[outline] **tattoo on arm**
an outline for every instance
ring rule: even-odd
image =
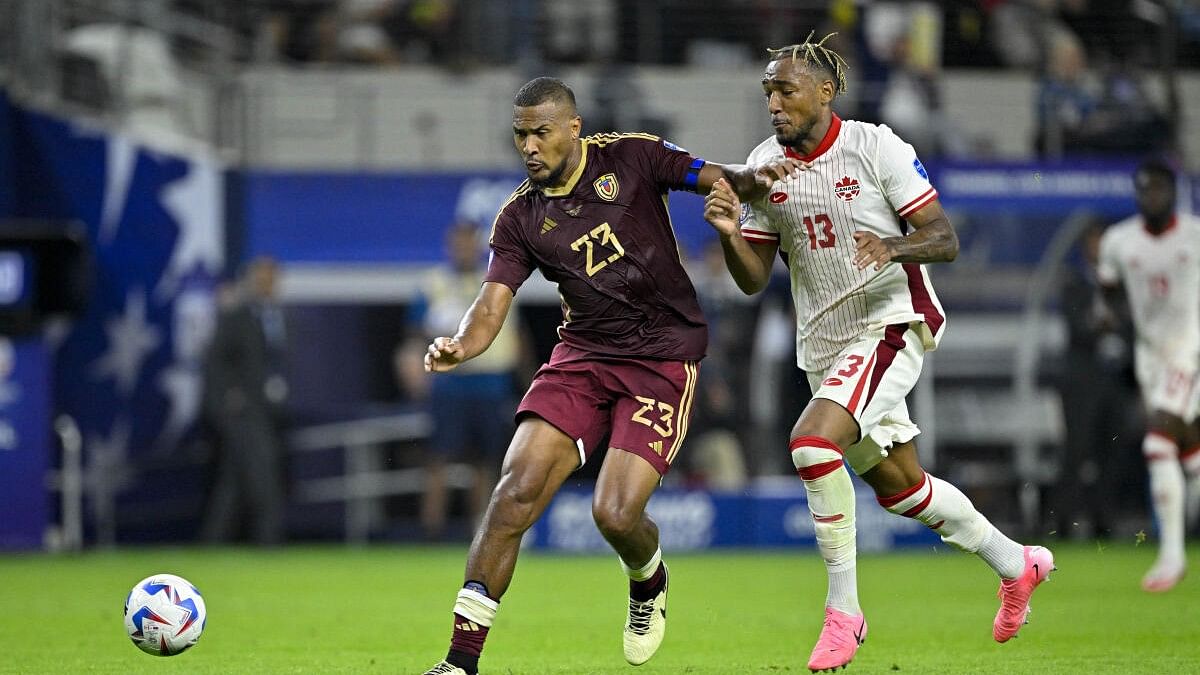
[[[933,220],[906,236],[889,238],[888,242],[894,249],[893,261],[904,263],[929,263],[954,261],[958,252],[958,241],[956,233],[948,220],[943,217]]]

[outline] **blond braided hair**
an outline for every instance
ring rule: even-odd
[[[847,62],[837,53],[823,44],[838,33],[830,33],[817,42],[811,42],[816,32],[812,31],[803,43],[793,44],[778,48],[767,48],[772,62],[790,56],[793,62],[799,60],[804,66],[815,66],[829,71],[833,74],[836,87],[836,94],[846,93],[847,87],[845,70],[849,67]]]

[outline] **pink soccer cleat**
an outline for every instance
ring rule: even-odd
[[[864,643],[867,632],[867,626],[863,614],[851,615],[827,607],[824,624],[819,639],[812,652],[807,667],[813,672],[832,670],[844,667],[851,662],[860,644]]]
[[[1027,617],[1030,611],[1029,602],[1031,595],[1038,585],[1049,578],[1050,572],[1055,569],[1053,555],[1048,549],[1038,546],[1024,546],[1025,569],[1017,579],[1002,579],[997,595],[1001,598],[1001,606],[995,618],[993,628],[993,636],[996,641],[1002,643],[1017,635],[1021,626],[1027,623]]]
[[[1143,578],[1141,583],[1142,589],[1148,592],[1163,592],[1171,590],[1184,578],[1187,569],[1183,563],[1166,563],[1159,561],[1151,568]]]

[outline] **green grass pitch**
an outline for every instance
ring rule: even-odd
[[[14,555],[0,557],[0,673],[379,673],[418,674],[445,654],[451,621],[449,611],[461,579],[465,548],[331,547],[262,551],[246,549],[129,549],[72,556]],[[869,636],[847,673],[1200,673],[1200,580],[1186,580],[1173,592],[1153,596],[1140,591],[1137,583],[1155,554],[1149,545],[1056,545],[1058,571],[1034,596],[1032,622],[1010,644],[995,645],[989,632],[997,605],[995,576],[979,559],[947,550],[863,556],[859,564],[861,597],[869,623]],[[623,663],[620,634],[625,606],[625,580],[614,557],[568,557],[524,553],[481,662],[483,675],[561,673],[677,674],[802,673],[822,618],[825,576],[815,552],[744,552],[666,556],[672,572],[668,633],[662,649],[649,664],[635,669]],[[176,573],[195,583],[205,595],[210,621],[198,645],[182,655],[164,659],[140,653],[125,636],[120,613],[125,595],[134,582],[156,571]]]

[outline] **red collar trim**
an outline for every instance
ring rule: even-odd
[[[818,145],[810,154],[802,156],[791,147],[784,146],[784,152],[786,157],[808,162],[814,160],[829,150],[839,135],[842,124],[842,119],[835,113],[832,115],[830,127]]]
[[[1177,224],[1177,214],[1172,214],[1171,218],[1166,227],[1160,232],[1156,233],[1150,230],[1144,218],[1142,220],[1142,227],[1147,233],[1153,237],[1158,237],[1166,235],[1176,228]]]

